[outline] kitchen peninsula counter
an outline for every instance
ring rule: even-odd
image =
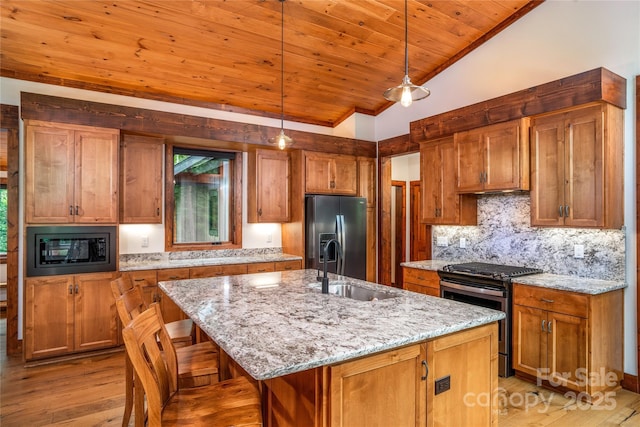
[[[170,259],[164,254],[152,254],[148,256],[141,255],[124,260],[120,260],[119,269],[120,272],[147,270],[155,270],[175,268],[203,267],[208,266],[221,266],[237,264],[248,264],[270,262],[301,261],[303,257],[287,254],[277,253],[275,254],[239,255],[229,256],[205,256],[192,258],[176,259]]]

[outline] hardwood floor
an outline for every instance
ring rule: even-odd
[[[21,358],[6,357],[6,320],[2,319],[0,323],[0,423],[1,427],[62,425],[69,426],[120,426],[124,400],[124,352],[119,352],[108,355],[88,357],[66,362],[25,368]],[[572,427],[577,426],[640,426],[640,395],[622,389],[600,406],[590,406],[579,404],[563,396],[512,377],[507,379],[500,379],[500,427],[540,426]]]

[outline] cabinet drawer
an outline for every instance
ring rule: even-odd
[[[419,293],[432,296],[439,297],[440,293],[439,287],[437,288],[426,286],[404,281],[403,285],[403,289],[410,291]]]
[[[189,268],[178,268],[176,269],[172,269],[158,270],[157,274],[157,278],[158,282],[164,281],[168,281],[189,279]]]
[[[589,296],[585,294],[548,289],[532,286],[517,284],[513,284],[513,304],[543,309],[544,310],[586,318],[588,317]]]
[[[130,278],[134,285],[138,285],[143,287],[153,286],[157,286],[157,276],[155,270],[146,270],[142,271],[135,271],[127,272],[124,274]]]
[[[407,282],[423,286],[439,289],[439,278],[438,273],[434,271],[403,267],[403,276],[404,282]]]
[[[243,274],[247,273],[247,264],[232,264],[230,265],[204,266],[202,267],[194,267],[190,269],[190,278],[202,278],[223,276],[230,275],[234,275]]]
[[[265,262],[261,263],[257,263],[249,264],[247,266],[247,273],[254,273],[271,272],[275,271],[275,267],[273,262]]]
[[[294,260],[290,261],[285,261],[275,262],[275,271],[285,271],[301,269],[301,261],[299,260]]]

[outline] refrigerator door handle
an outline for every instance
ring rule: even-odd
[[[346,247],[345,242],[345,228],[344,215],[337,215],[338,233],[337,232],[338,239],[341,249],[338,254],[337,259],[338,257],[338,263],[336,271],[339,275],[344,275],[344,263]]]

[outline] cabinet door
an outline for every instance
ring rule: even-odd
[[[247,267],[247,273],[251,274],[252,273],[258,273],[271,272],[275,271],[275,267],[273,262],[264,262],[260,263],[256,263],[248,264]]]
[[[566,161],[564,170],[565,180],[565,218],[564,222],[565,226],[582,227],[601,227],[603,223],[603,123],[601,106],[567,112],[565,124],[565,157]]]
[[[120,223],[162,223],[162,167],[164,146],[163,140],[159,138],[125,135],[121,144],[120,185]]]
[[[484,153],[482,137],[482,129],[456,133],[454,138],[457,178],[456,191],[461,192],[466,192],[483,191],[484,167]]]
[[[103,129],[95,130],[76,130],[75,135],[75,189],[74,222],[79,223],[116,223],[118,218],[118,142],[119,132],[115,130]]]
[[[426,424],[426,381],[423,363],[426,359],[425,346],[418,344],[330,367],[330,425],[339,427],[392,426],[396,427],[409,426],[421,426]]]
[[[442,209],[442,160],[440,157],[441,150],[439,144],[421,144],[420,155],[420,161],[421,165],[420,169],[421,177],[421,221],[431,224],[438,224],[440,220],[440,216]]]
[[[26,223],[73,223],[74,161],[74,134],[73,130],[57,127],[28,125],[26,129],[26,171],[25,175],[26,187],[25,202]]]
[[[547,344],[548,340],[547,325],[547,312],[543,310],[517,305],[513,305],[513,367],[514,369],[536,377],[545,372],[547,367]]]
[[[535,119],[532,125],[531,137],[531,226],[557,226],[565,224],[561,214],[561,210],[565,204],[564,193],[564,121],[562,116],[554,115]]]
[[[270,150],[257,150],[253,153],[249,153],[248,184],[248,222],[262,222],[266,223],[283,222],[288,222],[290,218],[290,196],[289,192],[290,184],[290,160],[287,152]]]
[[[118,346],[117,316],[115,302],[110,286],[110,282],[115,276],[111,273],[98,273],[94,274],[78,275],[74,277],[75,306],[74,327],[75,351],[83,351]]]
[[[357,193],[357,162],[355,158],[351,156],[346,156],[340,155],[338,156],[334,156],[334,161],[333,182],[334,180],[333,191],[336,194],[347,195],[351,195],[355,196]]]
[[[157,276],[155,270],[143,270],[139,271],[133,271],[124,273],[136,286],[140,286],[146,306],[148,306],[153,303],[159,301],[157,283]]]
[[[56,276],[36,279],[30,278],[25,280],[25,329],[24,334],[25,356],[26,360],[41,358],[71,353],[74,348],[74,338],[73,334],[74,326],[74,284],[72,276]]]
[[[548,368],[553,382],[577,391],[585,391],[588,378],[587,362],[588,358],[587,349],[587,320],[579,317],[549,312],[547,321],[548,349]]]
[[[483,133],[483,143],[485,152],[484,169],[485,173],[483,186],[485,191],[508,190],[529,190],[529,177],[522,174],[521,167],[520,126],[518,121],[487,127]],[[523,180],[526,185],[523,185]]]
[[[333,187],[335,184],[333,181],[333,174],[332,170],[334,166],[331,157],[314,153],[307,153],[305,156],[305,188],[307,193],[322,193],[329,194],[333,192]]]

